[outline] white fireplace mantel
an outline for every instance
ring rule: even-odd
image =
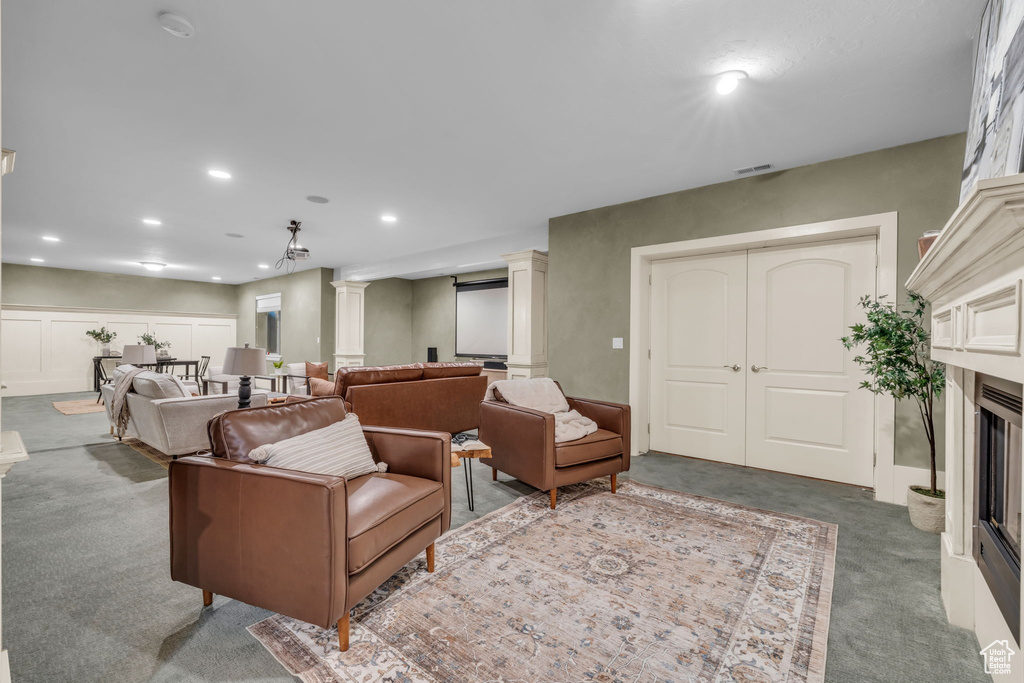
[[[1021,300],[1024,277],[1024,174],[979,182],[953,215],[906,283],[907,290],[918,292],[931,302],[931,358],[947,364],[946,405],[946,527],[941,540],[941,595],[950,623],[975,630],[982,647],[997,639],[1015,640],[974,558],[976,417],[975,389],[978,372],[1024,384],[1024,359],[1021,354]]]

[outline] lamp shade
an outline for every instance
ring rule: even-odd
[[[261,348],[252,348],[247,347],[231,347],[227,349],[222,372],[227,375],[246,376],[260,375],[266,373],[266,350]]]
[[[124,345],[122,353],[122,363],[129,364],[153,364],[157,362],[155,346],[149,345]]]

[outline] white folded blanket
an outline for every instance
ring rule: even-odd
[[[510,404],[553,414],[555,419],[555,443],[562,443],[579,439],[597,431],[597,424],[575,410],[571,410],[564,396],[556,383],[551,378],[534,378],[522,380],[503,380],[492,383],[487,390],[485,400],[495,400],[494,389],[497,388],[503,399]]]

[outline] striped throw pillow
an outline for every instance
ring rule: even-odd
[[[260,446],[250,452],[249,457],[256,462],[279,468],[338,476],[349,479],[371,473],[387,471],[385,462],[378,464],[374,461],[357,416],[350,412],[344,419],[329,426],[274,443]]]

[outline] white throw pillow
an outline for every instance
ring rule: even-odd
[[[259,446],[248,454],[251,460],[274,467],[343,477],[349,479],[371,473],[387,471],[385,462],[378,464],[374,461],[357,416],[350,412],[344,419],[329,426],[271,444]]]
[[[189,397],[191,394],[180,379],[174,375],[149,371],[145,371],[133,377],[133,387],[136,392],[144,397],[156,399]]]

